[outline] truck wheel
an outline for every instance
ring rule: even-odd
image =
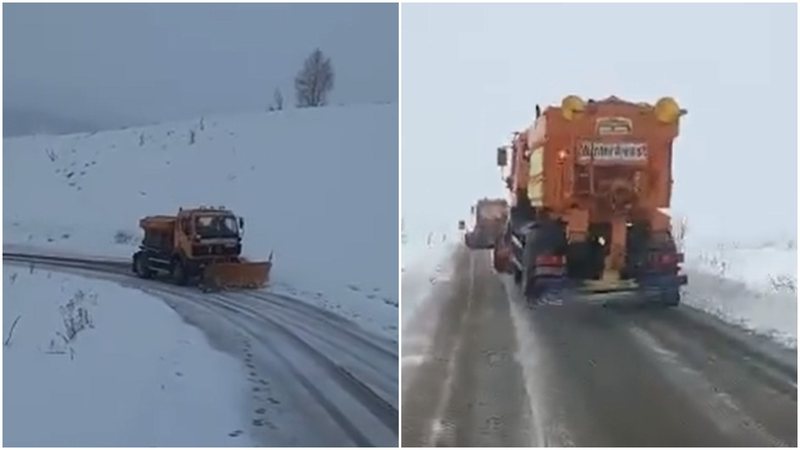
[[[182,286],[186,285],[188,282],[188,277],[185,266],[183,262],[180,258],[175,258],[172,263],[171,270],[172,279],[175,284]]]
[[[144,279],[148,279],[152,277],[153,273],[149,266],[148,267],[146,256],[140,252],[137,252],[133,258],[133,266],[134,271],[139,277]]]
[[[679,305],[680,301],[680,293],[679,289],[671,289],[663,291],[660,295],[660,300],[662,305],[669,307],[675,307]]]
[[[526,235],[525,243],[522,250],[522,270],[516,269],[515,274],[515,280],[516,278],[516,273],[519,272],[522,284],[522,289],[526,298],[531,299],[535,296],[535,281],[533,271],[535,270],[536,248],[537,231],[535,228],[528,231]]]

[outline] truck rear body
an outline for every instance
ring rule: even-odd
[[[564,256],[565,277],[584,282],[582,286],[599,291],[645,287],[675,289],[687,280],[677,272],[682,256],[676,250],[670,232],[670,218],[662,211],[670,205],[672,181],[672,144],[678,133],[678,118],[685,113],[672,99],[664,98],[654,105],[627,102],[614,97],[585,103],[575,96],[564,98],[561,107],[547,107],[529,128],[515,134],[510,147],[498,149],[498,164],[504,167],[510,158],[510,172],[505,181],[511,195],[511,211],[506,243],[518,248],[496,254],[500,259],[496,266],[514,271],[502,258],[512,258],[514,268],[535,278],[537,263],[531,253]],[[549,242],[536,250],[523,251],[532,237]],[[554,222],[562,231],[535,231],[542,222]],[[653,258],[677,261],[672,266],[652,264]]]

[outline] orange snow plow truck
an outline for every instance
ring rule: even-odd
[[[687,113],[670,97],[661,98],[654,104],[628,102],[615,97],[597,101],[568,95],[558,107],[536,108],[536,120],[529,128],[515,134],[511,144],[497,149],[497,164],[502,168],[511,199],[509,221],[493,252],[495,270],[512,274],[528,299],[535,301],[555,292],[571,299],[569,294],[635,291],[654,295],[664,305],[677,306],[680,300],[679,287],[687,283],[687,277],[679,272],[683,257],[677,250],[671,231],[670,218],[664,210],[669,207],[673,180],[671,170],[673,141],[678,135],[680,118]]]
[[[205,289],[248,288],[260,288],[267,284],[272,264],[271,260],[264,262],[250,262],[241,257],[244,220],[223,208],[200,207],[195,209],[180,209],[176,216],[161,215],[144,217],[140,221],[140,226],[144,231],[144,237],[139,249],[133,256],[133,271],[142,278],[149,278],[157,274],[168,275],[176,284],[185,285],[196,281]]]
[[[508,216],[508,202],[504,199],[491,199],[485,198],[479,200],[472,208],[472,213],[474,217],[474,227],[464,235],[465,245],[471,249],[493,249],[497,240],[502,235]]]

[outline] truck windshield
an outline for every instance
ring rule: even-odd
[[[210,238],[233,237],[238,236],[238,226],[235,216],[213,215],[207,215],[205,216],[197,216],[195,220],[195,227],[198,235],[203,238]]]

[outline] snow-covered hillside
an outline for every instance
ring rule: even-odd
[[[273,289],[291,291],[390,335],[397,331],[397,105],[389,104],[280,111],[229,116],[210,116],[196,120],[91,134],[24,137],[4,140],[3,157],[4,185],[4,248],[55,251],[130,258],[140,238],[138,219],[146,215],[175,213],[180,206],[224,205],[245,218],[244,253],[252,259],[264,259],[274,250]]]
[[[200,331],[188,325],[161,300],[108,282],[18,265],[3,266],[3,383],[3,445],[11,446],[254,446],[243,431],[248,423],[241,407],[245,393],[238,380],[244,378],[245,366],[228,355],[212,349]]]

